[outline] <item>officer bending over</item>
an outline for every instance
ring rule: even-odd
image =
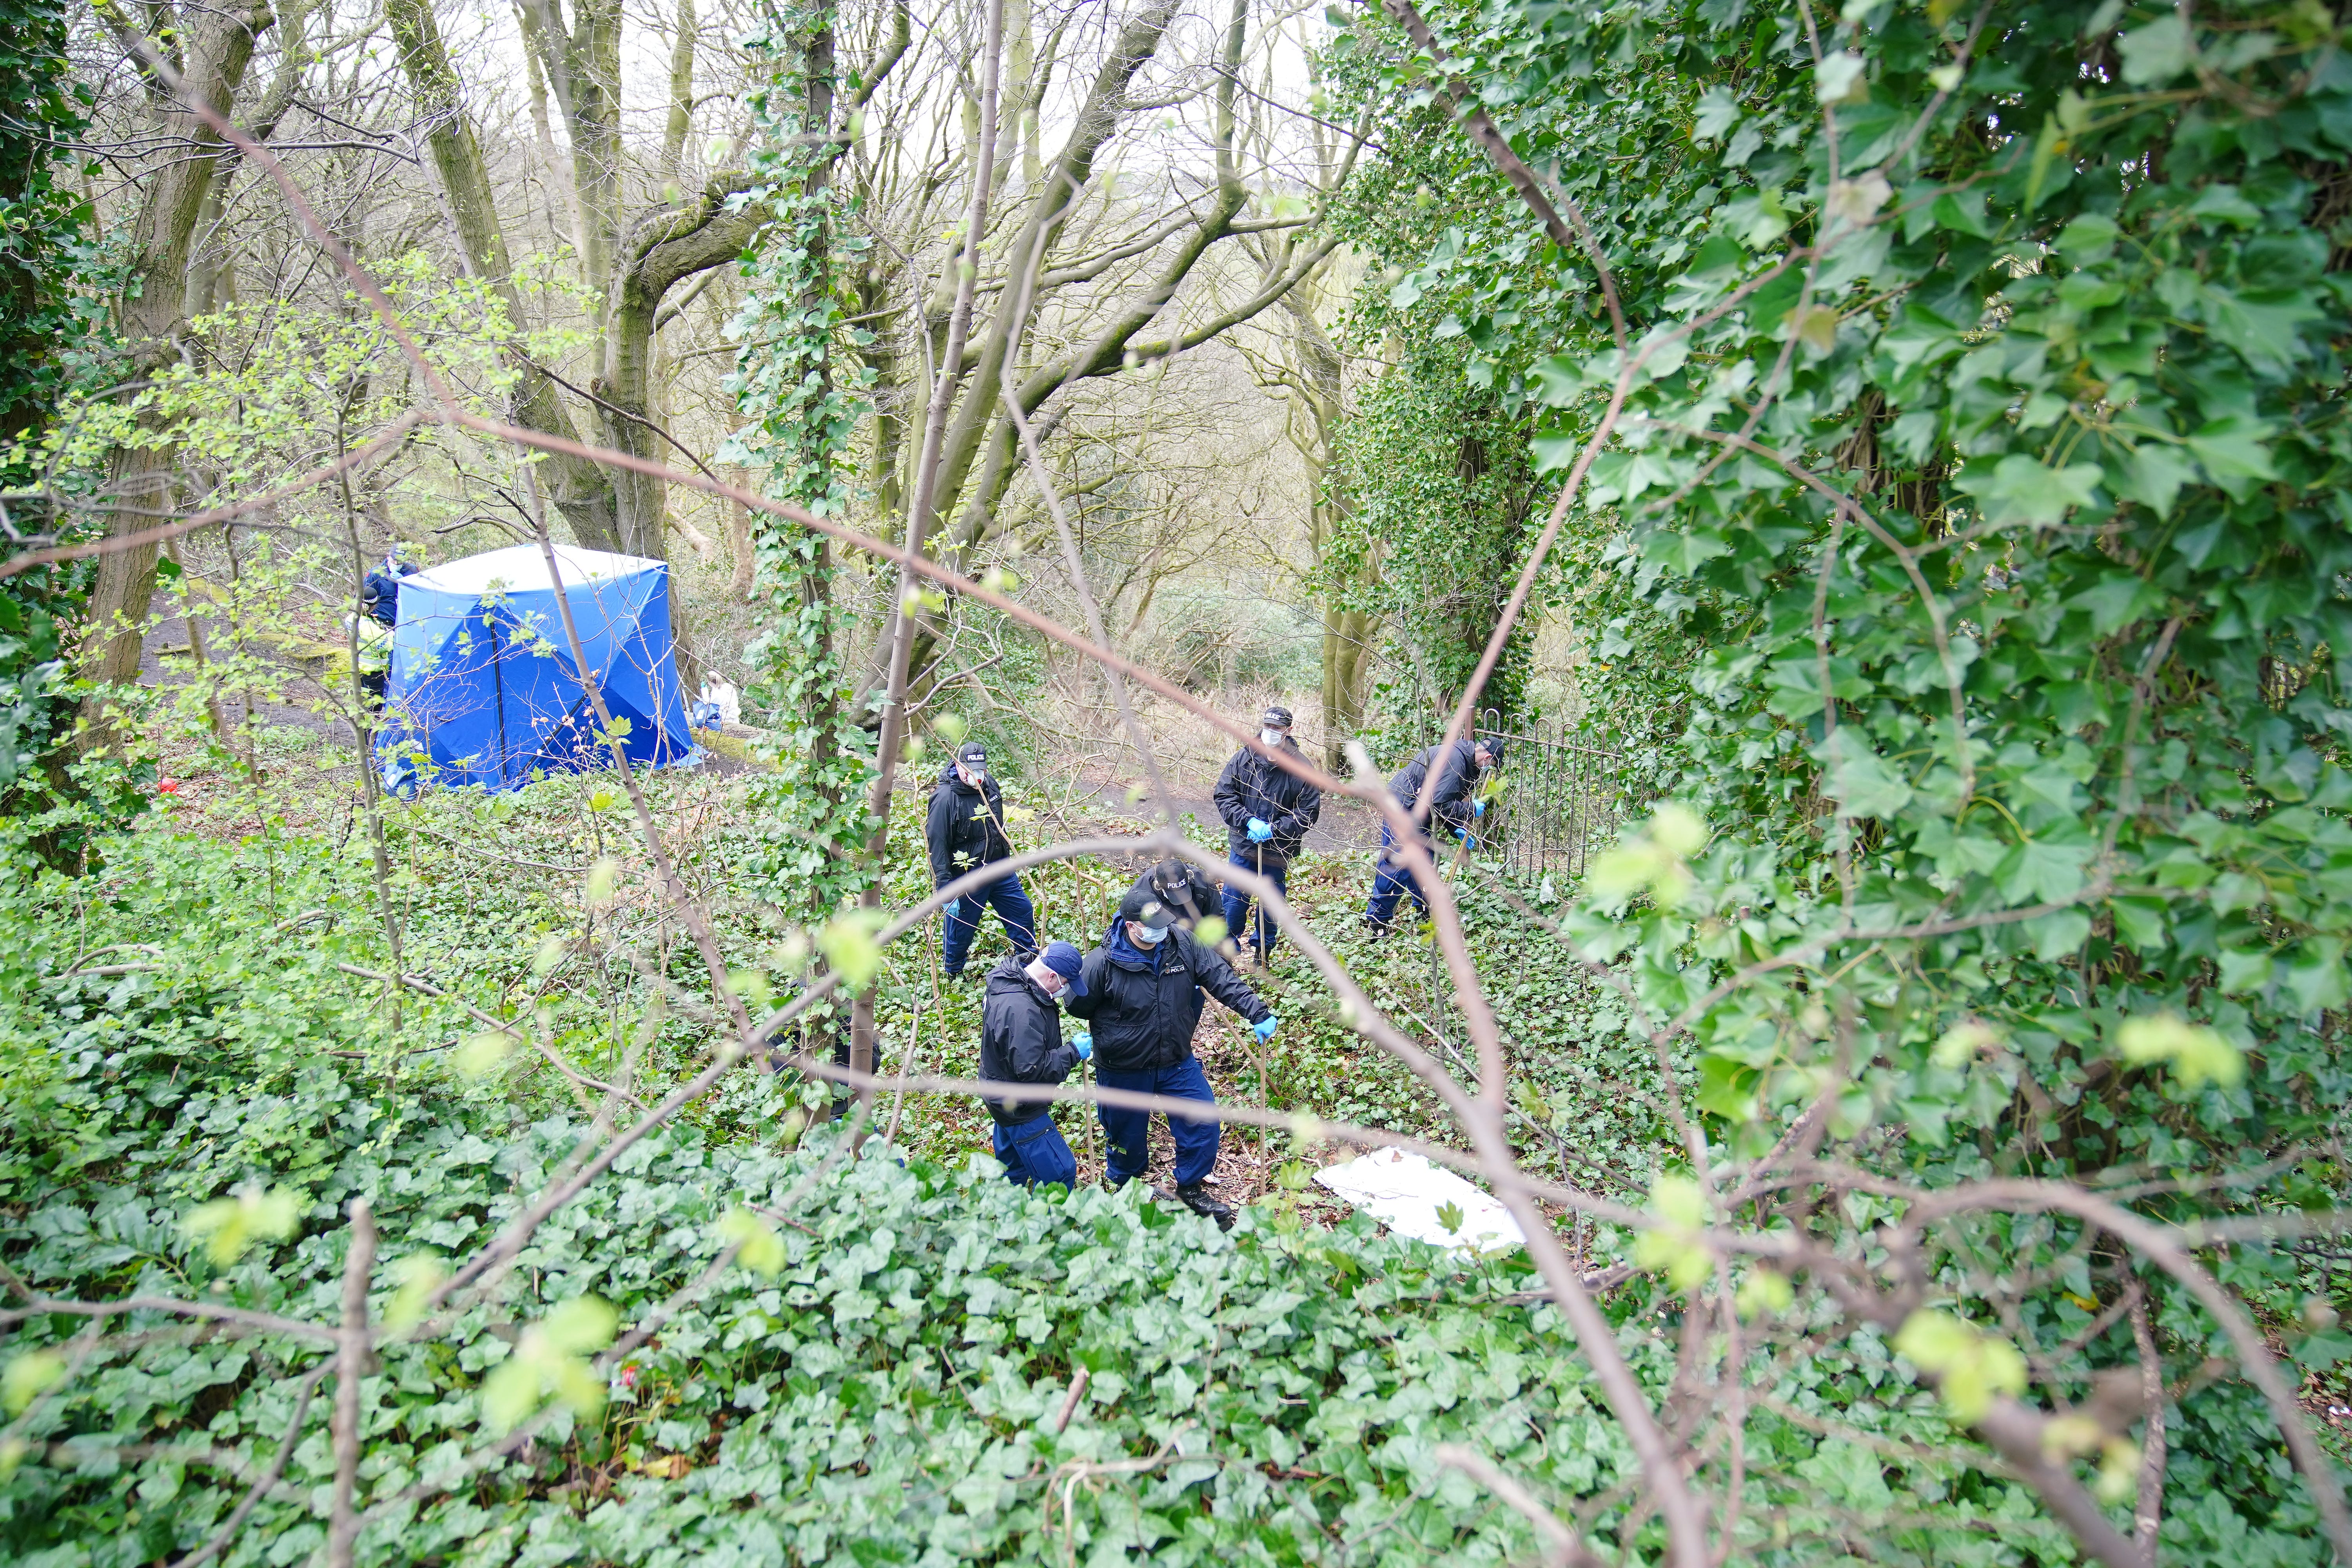
[[[1076,1063],[1092,1054],[1086,1037],[1065,1045],[1055,999],[1085,996],[1081,954],[1073,944],[1056,941],[1027,963],[1013,955],[1003,960],[987,973],[983,1003],[980,1072],[984,1082],[1058,1086]],[[1052,1120],[1049,1101],[1007,1098],[983,1100],[994,1122],[993,1151],[1011,1180],[1020,1184],[1053,1184],[1074,1187],[1077,1170],[1073,1153]]]
[[[1485,803],[1472,793],[1486,772],[1500,764],[1505,745],[1501,736],[1458,740],[1440,760],[1440,746],[1426,748],[1388,782],[1390,793],[1410,816],[1426,792],[1428,799],[1427,823],[1418,835],[1425,847],[1438,833],[1460,839],[1467,847],[1475,843],[1470,824],[1485,811]],[[1427,900],[1412,872],[1394,855],[1396,841],[1384,819],[1373,889],[1363,922],[1377,934],[1391,931],[1400,898],[1409,895],[1426,915]]]
[[[1160,901],[1175,915],[1178,925],[1189,931],[1202,919],[1221,912],[1221,890],[1200,867],[1175,856],[1160,861],[1139,877],[1129,892]]]

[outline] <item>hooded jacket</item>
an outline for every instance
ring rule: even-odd
[[[1115,921],[1103,944],[1085,955],[1083,977],[1087,994],[1066,1004],[1072,1016],[1091,1021],[1097,1071],[1133,1072],[1160,1070],[1178,1065],[1191,1056],[1192,1041],[1202,1007],[1202,991],[1255,1025],[1272,1012],[1217,952],[1198,943],[1188,931],[1174,927],[1157,947],[1142,950],[1129,940],[1123,921]]]
[[[1020,958],[1007,956],[988,972],[985,981],[979,1074],[984,1081],[1059,1085],[1078,1060],[1075,1048],[1063,1043],[1059,1013],[1055,1002],[1029,977]],[[1023,1125],[1048,1113],[1049,1103],[990,1098],[983,1100],[995,1122],[1006,1126]]]
[[[1436,767],[1434,785],[1429,782],[1440,751],[1436,745],[1423,750],[1389,782],[1390,794],[1410,813],[1421,801],[1424,789],[1429,789],[1429,822],[1454,831],[1466,829],[1472,817],[1470,804],[1472,790],[1482,774],[1475,758],[1475,742],[1466,738],[1457,741],[1446,753],[1443,767]]]
[[[925,832],[935,887],[942,886],[981,865],[1006,858],[1013,853],[1005,833],[1002,790],[992,773],[977,787],[965,784],[951,762],[944,770],[930,800]]]
[[[367,574],[362,580],[361,607],[363,613],[383,627],[394,628],[397,621],[397,594],[399,579],[416,573],[419,569],[414,563],[401,562],[391,573],[381,569]]]
[[[1212,797],[1228,830],[1229,853],[1243,864],[1280,870],[1301,851],[1306,832],[1318,819],[1323,793],[1251,748],[1243,746],[1224,765]],[[1252,842],[1246,833],[1252,817],[1266,821],[1273,834],[1262,846]],[[1296,742],[1286,736],[1281,747],[1291,755],[1305,759]]]

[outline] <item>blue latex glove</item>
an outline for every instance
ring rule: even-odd
[[[1474,850],[1476,846],[1475,838],[1467,830],[1457,829],[1457,836],[1465,848]]]
[[[1081,1033],[1076,1037],[1072,1043],[1078,1058],[1082,1061],[1091,1060],[1093,1053],[1093,1043],[1090,1033]]]
[[[1272,831],[1269,824],[1263,819],[1252,817],[1247,824],[1246,833],[1249,840],[1255,843],[1264,843],[1271,837]]]
[[[1271,1039],[1278,1026],[1278,1018],[1270,1015],[1253,1026],[1253,1030],[1258,1041],[1263,1043]]]
[[[1473,800],[1472,811],[1474,816],[1482,816],[1486,809],[1486,801],[1482,798]]]
[[[950,900],[944,907],[944,915],[951,921],[957,917],[960,907],[961,899]]]

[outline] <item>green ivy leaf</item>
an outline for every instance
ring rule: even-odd
[[[1742,114],[1734,95],[1727,87],[1716,86],[1702,93],[1696,108],[1693,132],[1694,139],[1703,141],[1721,141],[1739,120]]]
[[[2180,489],[2197,478],[2196,466],[2168,446],[2146,439],[2128,450],[2119,468],[2118,493],[2149,507],[2160,518],[2168,517]]]
[[[1822,769],[1822,790],[1826,796],[1840,803],[1843,816],[1892,818],[1909,804],[1915,795],[1912,786],[1851,727],[1841,727],[1816,753]]]
[[[1961,491],[1977,497],[1988,521],[1996,524],[2022,522],[2046,527],[2061,521],[2073,508],[2092,504],[2095,489],[2105,476],[2098,464],[2077,463],[2052,468],[2022,454],[2011,454],[1991,463],[1981,459],[1969,463],[1954,481]]]
[[[2137,87],[2162,85],[2186,71],[2193,57],[2193,43],[2187,22],[2178,15],[2167,15],[2121,35],[2116,45],[2124,81]]]

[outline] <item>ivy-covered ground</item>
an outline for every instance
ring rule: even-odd
[[[743,1068],[556,1215],[489,1290],[434,1332],[389,1347],[362,1389],[361,1562],[431,1563],[1118,1562],[1382,1563],[1525,1561],[1537,1544],[1520,1518],[1433,1456],[1447,1441],[1482,1451],[1583,1522],[1654,1552],[1654,1523],[1622,1514],[1627,1454],[1573,1347],[1517,1256],[1473,1260],[1379,1237],[1360,1219],[1325,1229],[1276,1187],[1230,1234],[1130,1194],[1027,1194],[1007,1186],[942,1120],[908,1116],[921,1135],[826,1164],[833,1128],[799,1136],[801,1086]],[[354,1194],[371,1197],[383,1237],[370,1312],[397,1322],[425,1257],[462,1260],[602,1131],[528,1054],[486,1064],[454,1005],[410,995],[400,1012],[401,1074],[389,1082],[394,1024],[378,984],[383,941],[364,864],[317,839],[223,845],[160,817],[105,839],[88,875],[61,877],[12,844],[0,900],[0,1247],[19,1298],[165,1297],[333,1322]],[[175,1561],[206,1542],[269,1466],[306,1396],[292,1451],[219,1561],[288,1565],[322,1545],[331,1475],[326,1345],[142,1311],[115,1320],[102,1343],[81,1317],[38,1311],[15,1321],[0,1359],[58,1377],[9,1373],[0,1555],[42,1567]],[[1777,1367],[1749,1430],[1747,1561],[2072,1562],[2072,1548],[2024,1490],[1974,1468],[1929,1394],[1871,1331],[1824,1336]],[[610,1076],[640,1046],[637,1088],[649,1098],[697,1060],[685,1008],[650,1024],[549,897],[420,866],[404,894],[411,968],[540,1022],[584,1072]],[[2183,1399],[2173,1449],[2168,1561],[2316,1563],[2307,1516],[2259,1404],[2228,1381]],[[1575,1142],[1617,1097],[1607,1016],[1533,962],[1496,977],[1523,1050],[1550,1065],[1549,1112]],[[1328,1045],[1305,1007],[1275,1070],[1277,1096],[1417,1127],[1423,1113]],[[1610,1298],[1632,1363],[1655,1394],[1670,1380],[1680,1334],[1673,1300],[1638,1278]],[[190,1222],[208,1204],[253,1189],[291,1199],[282,1238],[257,1198],[245,1252],[228,1260]],[[603,1301],[623,1331],[687,1291],[646,1345],[605,1363],[569,1302]],[[747,1205],[775,1211],[769,1241],[693,1290]],[[528,1444],[493,1466],[470,1467],[508,1422],[565,1387]],[[1368,957],[1400,996],[1426,958],[1396,942]],[[1330,867],[1314,876],[1318,924],[1339,924],[1349,880]],[[1490,962],[1531,952],[1525,933],[1481,915]],[[1065,1430],[1054,1431],[1077,1368],[1091,1375]],[[1641,1144],[1638,1113],[1615,1119],[1629,1151]]]

